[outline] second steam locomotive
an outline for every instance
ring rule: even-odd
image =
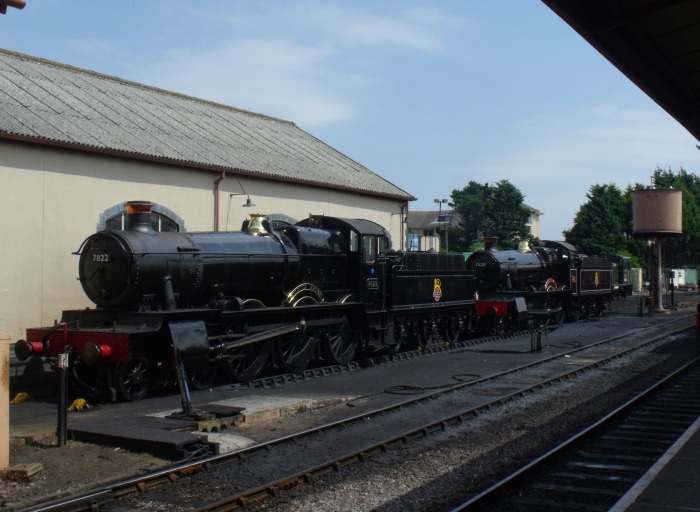
[[[465,259],[462,255],[392,251],[389,233],[378,224],[366,220],[313,216],[294,224],[270,222],[265,216],[253,215],[240,232],[155,232],[151,227],[149,201],[127,202],[127,225],[125,231],[107,230],[90,235],[79,248],[79,279],[85,293],[97,308],[65,311],[60,322],[51,327],[27,329],[27,339],[15,343],[16,356],[22,360],[35,356],[54,358],[67,354],[73,380],[97,393],[108,391],[113,399],[139,400],[155,385],[172,381],[176,367],[183,367],[192,386],[202,389],[209,387],[222,369],[231,380],[251,381],[270,365],[292,372],[304,371],[315,357],[344,365],[359,353],[380,350],[394,352],[405,346],[426,347],[434,343],[451,344],[480,332],[495,332],[601,313],[612,296],[610,260],[582,257],[570,243],[550,242],[517,251],[498,251],[491,245]]]

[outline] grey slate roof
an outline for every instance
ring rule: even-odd
[[[441,227],[441,223],[438,221],[439,215],[448,216],[451,221],[450,224],[452,226],[456,220],[455,213],[452,209],[443,209],[441,210],[432,210],[428,211],[420,210],[412,210],[408,212],[407,218],[407,222],[410,228],[415,229],[434,229],[437,227]]]
[[[270,117],[29,56],[0,49],[0,137],[70,147],[80,150],[103,152],[132,158],[152,160],[217,171],[231,171],[239,174],[345,190],[404,200],[415,200],[413,196],[301,129],[292,122]]]

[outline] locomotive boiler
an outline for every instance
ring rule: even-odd
[[[79,280],[87,297],[97,305],[106,308],[141,310],[171,310],[184,307],[205,306],[211,301],[227,298],[236,301],[226,307],[239,307],[248,301],[264,305],[278,305],[297,298],[295,294],[284,294],[282,290],[291,290],[302,281],[322,289],[340,289],[346,286],[342,241],[338,232],[293,226],[287,226],[277,231],[262,216],[253,216],[241,232],[208,232],[198,233],[154,232],[151,226],[149,202],[129,202],[125,231],[110,230],[97,233],[87,238],[80,249]],[[326,256],[322,260],[314,256]]]

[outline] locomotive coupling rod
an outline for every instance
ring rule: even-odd
[[[301,321],[275,328],[234,341],[230,342],[225,342],[212,348],[211,349],[229,351],[270,339],[300,331],[305,331],[307,326],[306,320],[301,320]]]

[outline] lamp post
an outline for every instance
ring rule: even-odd
[[[439,205],[439,209],[438,224],[440,224],[441,216],[441,208],[443,203],[445,204],[449,203],[447,199],[434,199],[434,203],[436,203]],[[445,238],[445,252],[448,252],[448,238],[447,234],[446,223],[443,222],[443,227]]]

